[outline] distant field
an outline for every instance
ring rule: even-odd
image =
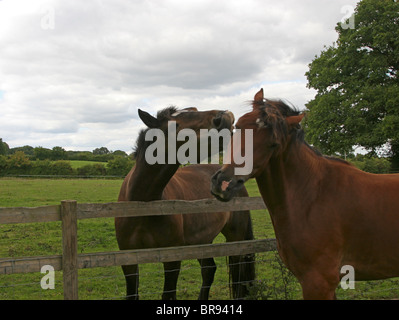
[[[84,161],[76,160],[72,160],[70,161],[69,161],[73,169],[77,169],[86,165],[101,164],[103,164],[105,167],[107,164],[107,162],[102,162]]]

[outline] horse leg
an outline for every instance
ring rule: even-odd
[[[229,265],[230,285],[233,296],[233,299],[242,299],[246,297],[249,293],[248,288],[252,285],[255,278],[255,254],[247,254],[249,255],[235,256],[229,256]]]
[[[200,259],[198,260],[201,266],[201,273],[203,281],[198,299],[201,300],[208,300],[209,296],[210,288],[214,280],[214,276],[217,268],[216,264],[213,258],[208,258],[204,259]]]
[[[138,292],[139,280],[139,272],[138,265],[125,265],[121,267],[123,268],[122,269],[125,277],[127,294],[125,299],[132,300],[138,300],[139,298]]]
[[[248,287],[250,287],[255,279],[255,254],[246,254],[248,255],[234,256],[229,257],[229,264],[230,286],[233,297],[233,299],[244,299],[248,294]],[[230,214],[232,215],[230,221],[225,226],[222,231],[223,235],[226,237],[226,241],[229,242],[247,240],[254,240],[250,211],[240,212],[235,211]]]
[[[176,290],[178,278],[181,266],[181,261],[176,261],[174,262],[165,262],[164,265],[164,278],[165,276],[164,284],[164,288],[162,296],[163,301],[164,300],[176,300]]]
[[[320,273],[316,271],[307,273],[306,276],[302,279],[300,281],[302,287],[303,295],[304,300],[335,300],[336,298],[335,291],[338,285],[339,281],[339,275],[330,277],[324,274],[320,274]]]

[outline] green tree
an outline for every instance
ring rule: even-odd
[[[399,61],[399,2],[392,0],[363,0],[357,4],[355,12],[355,28],[344,28],[339,22],[336,28],[338,35],[338,41],[331,46],[326,48],[312,61],[306,74],[308,81],[308,87],[316,89],[317,93],[314,100],[310,101],[308,105],[309,113],[305,124],[308,140],[319,148],[325,153],[332,154],[337,153],[341,154],[353,152],[355,146],[361,146],[365,148],[372,154],[383,148],[388,148],[391,156],[393,168],[399,168],[399,81],[398,77]]]
[[[0,155],[6,155],[8,154],[10,149],[7,143],[3,142],[2,138],[0,138]]]
[[[52,155],[52,150],[40,146],[35,148],[34,149],[34,155],[36,159],[40,160],[51,159]]]
[[[110,153],[110,151],[105,147],[100,147],[102,148],[97,148],[93,150],[93,154],[96,155],[105,155]]]
[[[117,150],[113,152],[112,155],[115,156],[121,156],[126,157],[128,156],[127,153],[121,150]]]
[[[0,176],[4,176],[6,174],[7,162],[7,157],[3,155],[0,155]]]
[[[57,146],[52,148],[51,159],[54,160],[63,160],[67,159],[67,153],[64,148]]]
[[[21,151],[25,153],[29,158],[34,156],[34,148],[32,146],[26,145],[22,147],[18,147],[12,148],[9,150],[9,154],[13,154],[18,151]]]

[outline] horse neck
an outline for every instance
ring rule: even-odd
[[[314,190],[317,190],[317,185],[322,177],[322,164],[318,156],[304,144],[299,142],[293,145],[280,155],[271,158],[267,167],[256,179],[259,187],[260,192],[269,210],[272,215],[286,214],[292,210],[296,210],[300,202],[303,205],[311,203],[315,199],[316,195]]]
[[[179,168],[179,164],[159,164],[149,165],[145,160],[143,156],[142,158],[137,159],[135,168],[129,180],[128,189],[128,196],[130,201],[144,201],[161,200],[164,189],[170,180]]]

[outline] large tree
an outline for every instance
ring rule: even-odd
[[[317,93],[314,100],[310,101],[308,105],[309,113],[306,123],[307,129],[307,139],[325,153],[331,154],[338,153],[342,154],[353,152],[355,146],[362,146],[371,153],[384,149],[389,150],[395,170],[399,168],[399,80],[398,76],[399,62],[399,3],[394,0],[361,0],[355,10],[354,25],[338,23],[336,27],[338,34],[337,42],[323,50],[312,62],[306,75],[308,80],[308,87],[316,89]]]

